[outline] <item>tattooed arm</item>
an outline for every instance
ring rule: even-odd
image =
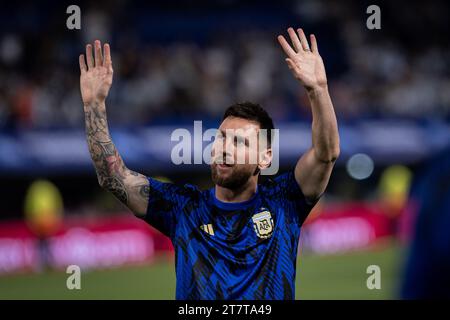
[[[86,136],[91,157],[95,167],[99,185],[112,193],[136,215],[141,216],[145,215],[148,204],[149,182],[145,176],[128,169],[125,165],[112,140],[109,133],[106,112],[105,100],[112,83],[113,73],[109,44],[104,44],[104,58],[102,55],[102,50],[100,41],[95,41],[94,58],[92,56],[92,44],[86,45],[86,62],[84,55],[80,55],[79,60],[81,73],[80,80],[80,85],[85,114]]]

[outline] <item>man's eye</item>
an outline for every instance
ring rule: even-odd
[[[244,139],[239,138],[235,138],[234,141],[235,144],[238,145],[244,145],[245,143]]]

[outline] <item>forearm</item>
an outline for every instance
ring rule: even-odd
[[[312,111],[312,142],[314,153],[318,160],[325,162],[334,162],[340,154],[339,141],[339,136],[337,122],[332,102],[328,90],[327,86],[322,86],[320,87],[308,90],[308,95]]]
[[[125,189],[122,182],[125,177],[126,168],[114,144],[111,139],[108,128],[105,103],[92,103],[84,105],[87,141],[89,150],[96,172],[99,184],[104,188],[110,191],[121,201],[125,203],[127,199]]]
[[[336,117],[328,90],[326,73],[324,64],[319,52],[316,37],[310,34],[310,47],[304,31],[301,28],[296,31],[292,28],[288,28],[288,32],[293,46],[292,48],[283,36],[278,36],[278,40],[280,44],[287,56],[286,61],[294,76],[307,91],[312,111],[312,147],[300,157],[295,168],[295,178],[306,198],[316,200],[325,190],[329,180],[335,161],[339,155],[339,137]]]
[[[129,207],[136,213],[143,213],[148,195],[148,181],[144,176],[127,169],[110,136],[107,121],[105,103],[91,103],[84,106],[86,129],[86,133],[89,151],[94,165],[100,186],[114,194],[120,201]]]
[[[112,140],[109,133],[106,112],[105,100],[112,84],[113,74],[112,62],[109,44],[105,44],[103,48],[104,54],[102,56],[102,49],[100,41],[96,39],[94,57],[92,55],[92,44],[86,44],[86,57],[82,53],[79,57],[80,73],[80,87],[81,95],[84,107],[85,117],[86,133],[89,151],[94,165],[100,186],[114,194],[121,202],[127,206],[137,215],[144,215],[147,211],[149,191],[149,182],[146,176],[127,169]]]

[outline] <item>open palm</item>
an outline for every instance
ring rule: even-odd
[[[81,73],[80,78],[80,86],[83,103],[88,104],[94,102],[104,102],[112,84],[113,74],[112,64],[109,44],[104,44],[104,58],[102,52],[101,43],[97,40],[94,45],[95,45],[94,59],[92,56],[92,45],[88,44],[86,47],[86,57],[87,67],[86,65],[84,55],[80,55],[79,60]]]
[[[289,28],[288,31],[293,47],[290,45],[282,35],[278,35],[278,40],[281,46],[288,57],[286,61],[295,78],[299,80],[306,89],[312,89],[318,86],[325,86],[327,82],[326,74],[324,64],[320,55],[319,54],[316,39],[314,35],[310,35],[311,45],[311,50],[306,37],[302,29],[297,29],[298,35],[293,28]]]

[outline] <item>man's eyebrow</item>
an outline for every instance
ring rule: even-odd
[[[244,140],[247,145],[249,143],[249,139],[248,137],[244,135],[236,134],[236,131],[238,132],[240,131],[238,131],[234,129],[229,129],[223,130],[225,129],[219,129],[220,133],[224,136],[226,137],[227,136],[226,132],[229,131],[234,139],[239,139]]]
[[[243,141],[247,147],[249,144],[249,138],[245,136],[237,135],[236,135],[233,137],[240,141]]]

